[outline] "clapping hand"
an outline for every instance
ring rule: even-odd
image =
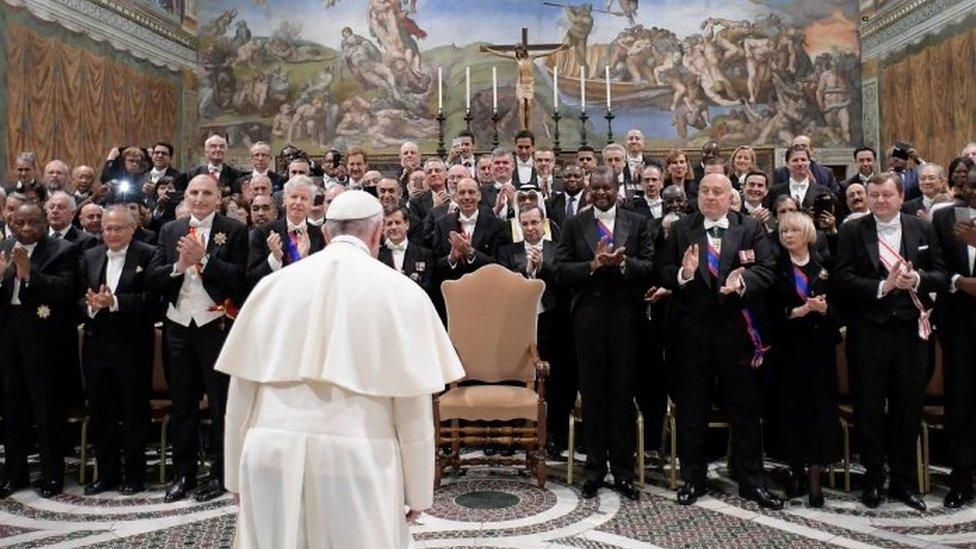
[[[267,247],[274,258],[278,261],[282,261],[283,255],[282,238],[277,232],[272,231],[266,240]]]
[[[446,190],[441,190],[433,193],[433,206],[436,207],[441,205],[447,203],[450,198]]]
[[[590,271],[592,272],[604,266],[618,266],[625,260],[624,247],[614,249],[612,244],[602,238],[597,244],[596,254],[590,264]]]
[[[826,299],[826,295],[818,295],[811,298],[807,298],[806,305],[810,311],[819,313],[820,314],[826,314],[828,305]]]
[[[452,261],[456,263],[467,257],[472,249],[469,236],[468,238],[464,233],[453,231],[449,233],[449,239],[451,246],[449,257]]]
[[[6,252],[0,252],[0,276],[1,278],[4,274],[8,265],[9,258]]]
[[[722,295],[726,295],[734,293],[740,293],[744,288],[744,283],[743,274],[745,271],[745,267],[739,267],[731,272],[726,279],[725,285],[720,288],[720,292]]]
[[[300,257],[304,258],[308,257],[310,249],[310,239],[308,235],[305,231],[299,231],[296,236],[297,242],[297,247]]]
[[[30,276],[30,260],[27,249],[21,246],[15,246],[12,251],[12,260],[16,268],[17,277],[23,280],[28,280]]]
[[[913,267],[911,261],[906,261],[895,282],[896,287],[901,290],[911,290],[915,285],[919,276]]]
[[[699,248],[698,244],[691,244],[686,250],[682,259],[680,275],[682,280],[689,280],[693,278],[695,272],[699,266]]]
[[[645,292],[644,301],[650,303],[656,303],[667,296],[671,293],[667,288],[661,287],[652,286]]]
[[[533,248],[528,250],[527,259],[528,266],[531,271],[537,271],[541,268],[543,261],[542,253],[538,250]]]
[[[94,312],[111,307],[114,303],[114,296],[107,286],[103,283],[97,293],[89,288],[86,294],[86,300],[88,305],[92,310]]]
[[[198,264],[204,256],[206,251],[201,238],[188,235],[181,237],[177,245],[177,250],[179,253],[178,267],[184,272],[191,267]]]
[[[886,278],[882,284],[882,293],[886,294],[897,288],[897,281],[903,269],[903,264],[902,260],[899,260],[890,270]]]

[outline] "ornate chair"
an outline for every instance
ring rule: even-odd
[[[945,430],[945,410],[944,401],[945,397],[944,356],[941,345],[937,339],[934,346],[934,370],[925,392],[926,403],[923,408],[922,417],[922,447],[924,488],[923,493],[931,491],[930,452],[930,429]]]
[[[439,486],[442,473],[452,466],[457,473],[464,465],[523,465],[535,474],[539,486],[544,487],[546,479],[545,471],[546,409],[544,386],[549,366],[539,358],[536,346],[537,330],[537,309],[546,285],[542,280],[529,280],[494,263],[454,281],[446,281],[442,285],[448,316],[448,331],[467,375],[460,383],[452,383],[444,393],[434,397],[435,436],[437,448],[450,447],[449,454],[438,452],[436,468],[435,485]],[[478,446],[502,445],[523,447],[525,451],[524,462],[516,457],[497,457],[460,458],[460,446]],[[506,423],[500,427],[495,422]]]

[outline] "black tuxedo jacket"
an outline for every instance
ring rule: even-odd
[[[547,312],[554,311],[558,303],[558,288],[556,280],[556,270],[555,266],[557,251],[557,243],[543,240],[543,262],[535,277],[544,281],[546,285],[542,300],[542,304]],[[527,258],[524,241],[504,245],[499,249],[498,258],[498,263],[512,271],[528,277],[526,270]]]
[[[428,190],[414,197],[409,199],[407,205],[408,211],[422,220],[425,219],[430,210],[433,208],[433,196],[432,191]]]
[[[178,170],[170,166],[164,171],[163,177],[170,177],[174,179],[174,185],[179,186],[184,175]],[[138,185],[140,190],[144,184],[151,181],[150,171],[147,171],[142,174],[138,180]],[[155,204],[155,198],[152,201],[153,208]]]
[[[241,172],[225,163],[220,174],[218,185],[224,195],[231,194],[240,193],[240,182]],[[203,174],[209,174],[208,165],[201,165],[185,173],[182,178],[177,184],[178,190],[185,190],[190,182],[195,176]]]
[[[238,221],[216,214],[214,218],[207,244],[208,262],[202,274],[204,288],[215,304],[220,305],[228,298],[240,305],[246,292],[246,274],[248,250],[248,232],[246,227]],[[179,261],[179,253],[176,247],[179,239],[188,234],[189,218],[181,218],[168,223],[162,227],[159,235],[157,249],[152,262],[149,275],[150,287],[155,291],[161,294],[167,303],[175,304],[185,275],[171,276],[174,265]],[[215,236],[223,233],[225,242],[217,244]]]
[[[70,224],[68,228],[63,234],[62,239],[67,242],[78,247],[81,252],[92,248],[98,245],[100,242],[99,238]]]
[[[561,227],[565,227],[566,217],[566,206],[567,196],[565,192],[560,192],[551,196],[546,202],[546,207],[547,217],[551,220],[555,222]],[[586,205],[587,199],[586,191],[584,188],[576,197],[577,201],[576,206],[576,212],[579,213],[582,208]]]
[[[529,178],[526,180],[522,180],[519,176],[518,167],[517,169],[517,163],[513,166],[512,183],[517,189],[522,185],[529,184],[537,184],[538,176],[537,170],[533,167],[530,174]]]
[[[873,215],[867,215],[841,225],[836,262],[836,277],[840,290],[846,299],[845,310],[849,310],[850,319],[862,318],[881,324],[894,320],[910,320],[919,317],[907,291],[894,290],[880,299],[877,298],[879,285],[888,275],[880,260],[876,220]],[[931,224],[915,217],[899,213],[902,229],[900,255],[912,264],[919,274],[921,281],[917,292],[925,307],[932,306],[927,295],[931,292],[940,292],[947,289],[946,267],[935,230]]]
[[[443,279],[455,279],[466,273],[474,271],[487,264],[496,262],[498,250],[502,245],[512,242],[508,224],[492,215],[490,210],[480,208],[471,241],[475,256],[473,262],[462,260],[452,268],[448,261],[451,248],[449,237],[450,232],[459,232],[459,212],[455,212],[442,217],[436,222],[436,230],[434,254],[439,272]]]
[[[812,211],[817,197],[823,194],[832,194],[829,188],[814,182],[810,182],[801,205],[801,209]],[[767,208],[771,209],[777,199],[783,195],[791,195],[789,182],[788,179],[786,183],[775,185],[768,194],[766,200]]]
[[[272,188],[272,193],[282,191],[284,185],[288,180],[288,176],[280,174],[270,169],[267,173],[268,178],[271,180]],[[255,172],[251,171],[249,172],[243,172],[236,183],[238,190],[241,188],[243,181],[249,181],[253,176]]]
[[[948,283],[957,275],[963,277],[971,277],[976,276],[976,272],[970,266],[967,244],[954,236],[953,229],[957,221],[955,207],[946,207],[938,209],[934,214],[932,222],[945,262]],[[972,326],[976,321],[976,297],[958,290],[954,292],[944,292],[939,298],[940,303],[943,307],[946,328]],[[957,202],[954,206],[963,206],[962,202]]]
[[[402,274],[409,277],[428,293],[432,290],[432,277],[435,266],[432,253],[430,249],[412,242],[408,240],[408,245],[404,255]],[[378,259],[389,267],[394,268],[392,253],[384,244],[379,250]]]
[[[924,207],[923,196],[918,196],[918,197],[905,201],[903,204],[901,211],[906,214],[914,216],[917,216],[918,212],[923,211]]]
[[[617,207],[614,230],[614,247],[624,247],[626,257],[623,273],[619,267],[604,267],[590,273],[590,262],[594,259],[598,243],[597,228],[593,208],[587,208],[565,222],[557,248],[556,269],[558,283],[569,289],[571,296],[571,309],[575,310],[583,299],[640,305],[645,291],[652,281],[653,275],[654,243],[645,220],[635,213]]]
[[[287,218],[283,217],[275,221],[261,226],[250,232],[249,243],[247,275],[248,287],[254,287],[263,277],[273,273],[272,269],[268,262],[269,249],[266,241],[272,231],[278,233],[282,240],[282,249],[285,250],[285,240],[290,238],[287,232]],[[325,246],[325,240],[320,228],[306,225],[310,243],[309,254],[322,250]],[[288,266],[292,261],[285,252],[282,257],[282,266]]]
[[[832,170],[822,166],[811,160],[810,165],[810,170],[816,183],[826,188],[831,192],[836,194],[840,191],[840,187],[837,183]],[[790,177],[788,167],[784,166],[774,170],[773,187],[780,185],[789,183]]]
[[[93,318],[88,315],[86,295],[89,289],[97,293],[106,280],[107,256],[108,246],[100,244],[84,252],[80,264],[79,277],[81,298],[79,302],[85,325],[85,337],[89,338],[112,334],[115,339],[152,348],[152,329],[161,299],[150,287],[148,278],[155,248],[150,245],[133,239],[130,243],[125,258],[121,275],[114,293],[118,301],[118,311],[114,312],[104,309],[97,312]]]
[[[664,241],[658,267],[661,285],[673,291],[670,312],[679,332],[691,336],[720,335],[741,343],[742,352],[751,348],[742,314],[743,308],[748,308],[757,316],[756,320],[762,324],[763,294],[775,282],[775,259],[770,250],[768,238],[763,224],[752,218],[730,210],[727,214],[729,227],[722,236],[717,281],[709,273],[707,257],[708,239],[704,227],[704,216],[699,213],[680,219],[672,225],[669,236]],[[679,284],[678,277],[685,251],[693,244],[699,245],[699,266],[692,279],[683,285]],[[737,294],[722,295],[719,290],[725,283],[729,274],[740,266],[745,268],[743,275],[746,290],[741,296]]]
[[[62,240],[45,236],[37,244],[30,258],[31,269],[29,282],[20,285],[19,298],[23,308],[38,314],[26,316],[36,322],[39,328],[57,326],[54,322],[61,322],[74,318],[74,303],[77,286],[76,281],[79,253],[79,248]],[[16,243],[16,238],[9,238],[0,242],[0,250],[6,254],[9,259],[7,268],[2,274],[0,285],[0,326],[4,325],[10,308],[16,270],[10,254]]]

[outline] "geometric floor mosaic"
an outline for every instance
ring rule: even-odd
[[[670,547],[781,547],[795,549],[810,547],[976,547],[976,507],[949,512],[941,507],[942,491],[936,490],[925,498],[931,511],[923,515],[891,502],[871,511],[856,501],[857,494],[828,489],[825,509],[810,508],[799,498],[780,511],[766,511],[735,496],[735,485],[724,478],[724,469],[714,468],[710,475],[715,491],[689,508],[677,505],[660,472],[651,472],[639,502],[624,500],[611,491],[602,489],[598,498],[586,501],[579,496],[579,487],[564,484],[563,466],[553,464],[546,488],[540,490],[528,476],[473,470],[457,478],[447,478],[435,495],[434,507],[411,528],[418,547],[567,548],[600,549]],[[81,487],[72,484],[62,495],[47,501],[30,490],[0,502],[0,547],[19,547],[212,548],[231,547],[234,529],[235,509],[228,496],[202,505],[192,501],[164,504],[161,486],[132,498],[115,494],[84,498]]]

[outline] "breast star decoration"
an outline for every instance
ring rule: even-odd
[[[227,241],[227,235],[223,232],[219,232],[214,235],[213,240],[216,245],[220,246],[225,245]]]
[[[36,316],[40,319],[44,320],[50,317],[51,311],[49,307],[45,305],[40,305],[36,311]]]

